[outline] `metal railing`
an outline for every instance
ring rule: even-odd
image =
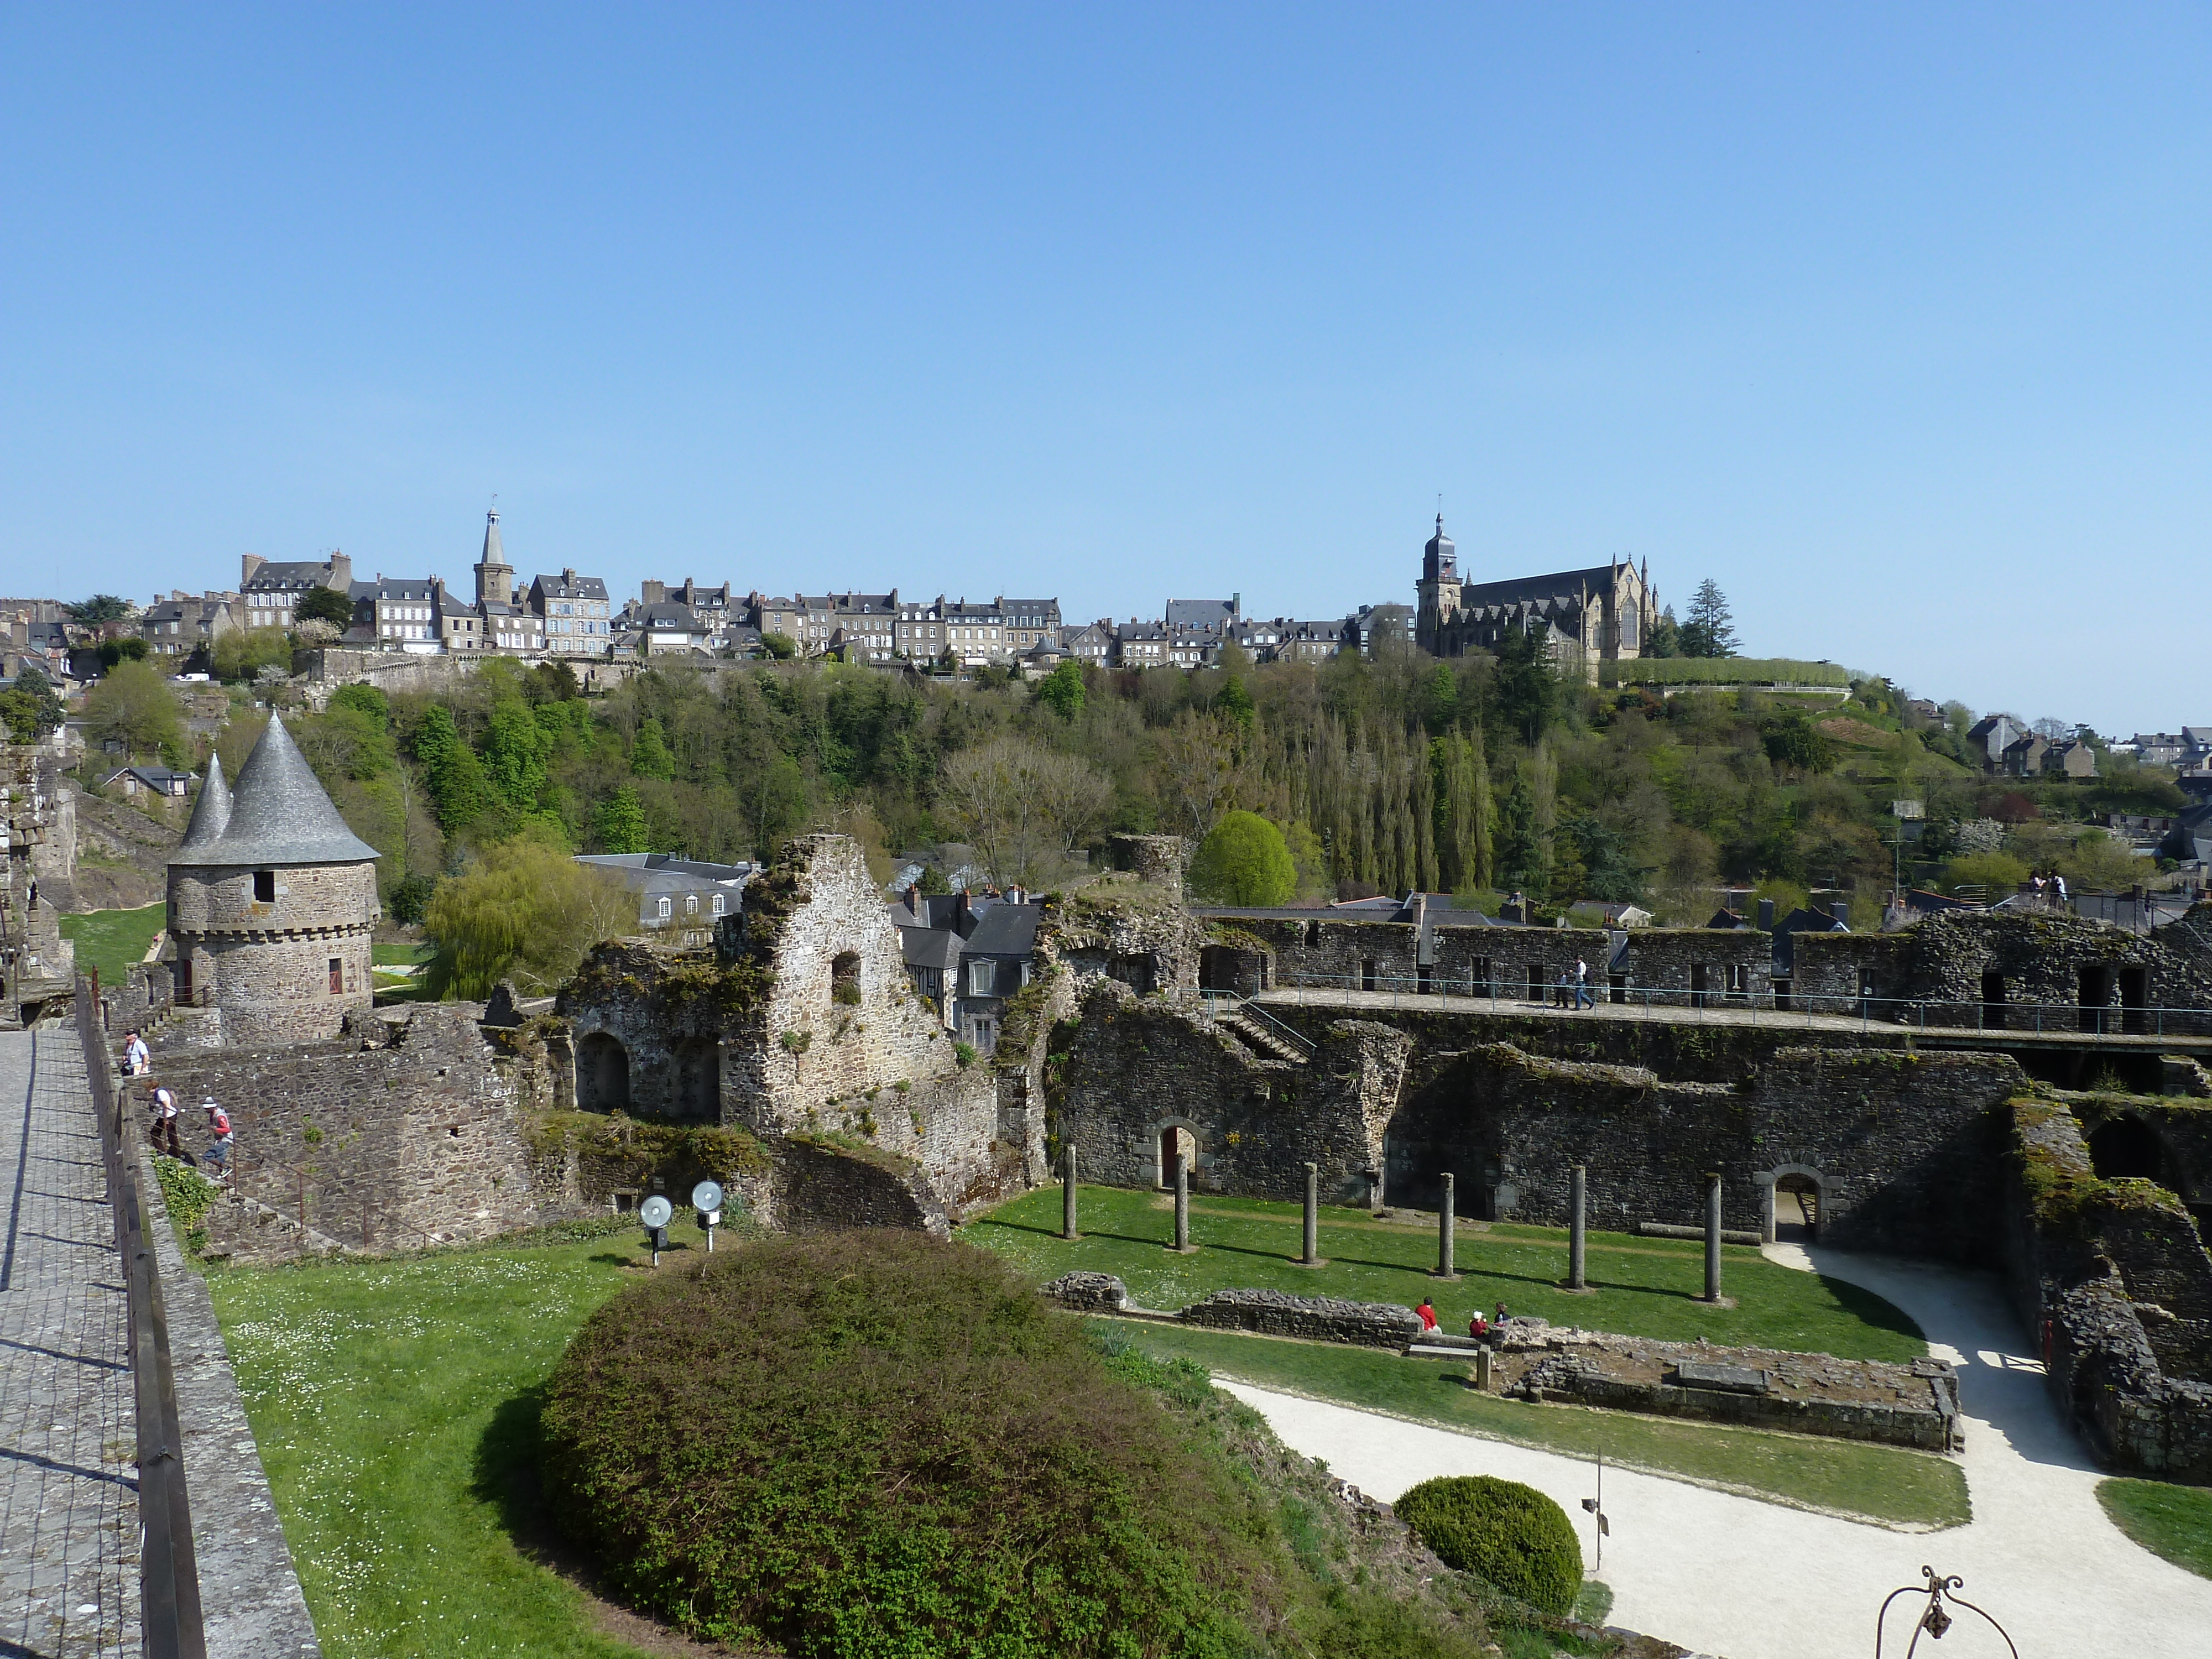
[[[2113,1000],[2102,1003],[1987,1002],[1966,999],[1896,999],[1862,994],[1643,987],[1592,976],[1579,1012],[1668,1020],[1832,1029],[1838,1022],[1856,1023],[1861,1029],[1903,1028],[1919,1030],[1996,1032],[2020,1035],[2212,1038],[2212,1009],[2164,1007]],[[1263,996],[1293,1006],[1359,994],[1362,1005],[1413,1012],[1449,1002],[1485,1001],[1498,1015],[1532,1011],[1576,1012],[1573,988],[1433,974],[1426,979],[1382,974],[1328,975],[1302,972],[1281,975]],[[1245,1012],[1262,1012],[1248,1000]]]
[[[126,1148],[127,1118],[107,1051],[96,976],[77,978],[74,1010],[92,1099],[100,1126],[102,1149],[128,1297],[129,1356],[135,1391],[137,1485],[142,1534],[141,1605],[143,1651],[149,1659],[205,1659],[205,1642],[181,1436],[159,1270],[137,1176],[137,1162]]]
[[[1218,1020],[1225,1011],[1255,1020],[1260,1031],[1286,1046],[1303,1057],[1310,1058],[1318,1048],[1313,1039],[1267,1012],[1265,1009],[1235,993],[1209,988],[1200,992],[1208,1021]]]

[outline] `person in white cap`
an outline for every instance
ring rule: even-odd
[[[227,1180],[231,1171],[231,1159],[234,1145],[233,1129],[227,1115],[211,1096],[204,1102],[203,1109],[212,1139],[207,1152],[207,1160],[222,1178]]]

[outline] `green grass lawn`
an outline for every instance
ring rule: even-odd
[[[528,1488],[539,1387],[582,1320],[639,1270],[639,1235],[628,1231],[534,1247],[505,1245],[397,1260],[213,1271],[208,1278],[257,1440],[325,1651],[336,1659],[374,1656],[561,1656],[569,1659],[636,1659],[636,1650],[596,1632],[584,1595],[519,1550],[508,1527],[532,1528]]]
[[[159,902],[135,909],[98,911],[59,918],[60,933],[74,944],[78,970],[88,972],[97,967],[104,985],[121,982],[130,969],[142,960],[153,939],[165,927],[166,904]]]
[[[400,941],[374,942],[372,948],[373,964],[378,966],[416,964],[428,962],[435,952],[427,943]]]
[[[1656,1474],[1686,1479],[1790,1506],[1856,1516],[1896,1525],[1940,1528],[1962,1524],[1971,1517],[1963,1469],[1948,1459],[1902,1449],[1814,1437],[1690,1423],[1571,1407],[1535,1405],[1474,1392],[1466,1385],[1467,1363],[1413,1360],[1372,1349],[1119,1321],[1114,1328],[1156,1355],[1188,1357],[1221,1377],[1577,1457],[1597,1457]]]
[[[2199,1576],[2212,1578],[2212,1489],[2130,1479],[2107,1479],[2098,1484],[2097,1495],[2107,1515],[2127,1536],[2152,1553]]]
[[[1458,1283],[1436,1281],[1434,1228],[1376,1222],[1361,1210],[1323,1209],[1320,1250],[1330,1265],[1316,1271],[1291,1265],[1300,1248],[1302,1212],[1296,1204],[1194,1196],[1190,1233],[1199,1253],[1180,1257],[1164,1248],[1172,1239],[1172,1212],[1165,1194],[1086,1186],[1079,1191],[1079,1241],[1059,1239],[1061,1195],[1058,1188],[1036,1189],[965,1226],[967,1241],[1003,1252],[1042,1279],[1080,1268],[1120,1275],[1137,1305],[1171,1312],[1219,1288],[1257,1287],[1413,1306],[1431,1294],[1445,1329],[1462,1332],[1476,1308],[1541,1316],[1551,1322],[1654,1338],[1821,1352],[1846,1358],[1907,1362],[1927,1352],[1920,1331],[1900,1310],[1860,1287],[1771,1264],[1751,1247],[1723,1247],[1723,1291],[1737,1305],[1718,1309],[1704,1305],[1702,1243],[1592,1232],[1587,1242],[1588,1295],[1558,1290],[1567,1267],[1565,1232],[1503,1224],[1477,1233],[1463,1222],[1455,1248]]]

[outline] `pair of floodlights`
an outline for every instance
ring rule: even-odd
[[[668,1249],[667,1230],[674,1212],[672,1202],[665,1195],[656,1194],[642,1201],[639,1209],[655,1267],[660,1253]],[[725,1193],[720,1184],[712,1180],[702,1180],[692,1189],[691,1204],[697,1214],[701,1228],[707,1233],[707,1251],[714,1252],[714,1229],[721,1224]]]

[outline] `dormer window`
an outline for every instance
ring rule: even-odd
[[[685,907],[687,916],[695,916],[698,914],[699,902],[696,895],[686,896]]]
[[[657,900],[657,914],[659,918],[665,920],[669,919],[672,913],[672,900],[665,896]]]

